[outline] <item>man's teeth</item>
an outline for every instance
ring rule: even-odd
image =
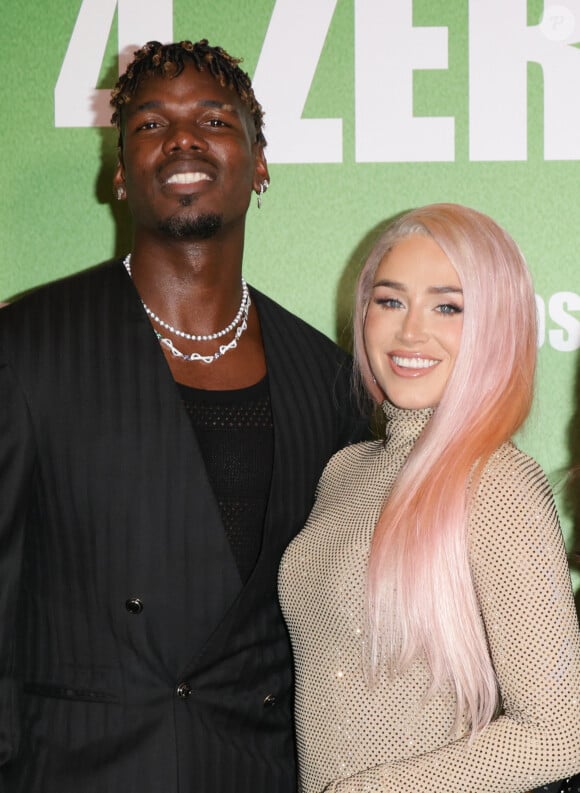
[[[433,359],[417,358],[412,358],[396,356],[392,356],[393,362],[397,365],[404,368],[420,369],[424,369],[432,367],[436,365],[438,361]]]
[[[169,177],[166,184],[189,184],[211,179],[208,175],[201,173],[194,172],[190,173],[177,173]]]

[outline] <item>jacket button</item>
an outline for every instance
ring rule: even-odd
[[[125,607],[127,611],[131,614],[135,615],[140,614],[143,610],[143,602],[138,598],[133,598],[126,600]]]
[[[182,699],[186,699],[192,695],[192,689],[189,683],[183,682],[177,686],[176,691],[177,695]]]
[[[268,694],[264,699],[263,702],[263,706],[266,708],[275,706],[275,705],[277,701],[276,696],[272,694]]]

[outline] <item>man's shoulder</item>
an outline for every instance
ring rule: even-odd
[[[36,286],[19,296],[13,305],[25,305],[30,301],[39,301],[56,297],[62,294],[67,294],[72,291],[82,291],[88,287],[93,287],[105,282],[119,271],[119,260],[109,260],[70,274],[58,279]]]
[[[117,261],[112,260],[37,287],[21,295],[8,305],[0,309],[0,351],[9,357],[18,356],[22,349],[30,350],[33,346],[39,351],[46,345],[54,344],[63,336],[72,336],[93,319],[106,315],[115,316],[119,314],[119,283],[124,274]]]
[[[15,321],[19,321],[26,316],[37,314],[45,308],[63,306],[73,307],[77,301],[82,301],[84,297],[92,302],[101,293],[108,293],[111,282],[117,280],[121,271],[118,260],[110,260],[33,288],[19,295],[0,312],[0,322],[8,325]]]
[[[262,323],[266,322],[266,327],[270,327],[270,323],[275,324],[282,335],[291,334],[290,338],[301,340],[318,351],[326,353],[339,361],[350,361],[350,356],[332,340],[322,332],[268,296],[251,286],[251,295],[257,306]]]

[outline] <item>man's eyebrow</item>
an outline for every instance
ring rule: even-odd
[[[157,100],[149,100],[151,101],[146,101],[134,107],[134,110],[138,112],[145,111],[153,109],[157,109],[163,106],[163,103]],[[131,110],[131,104],[128,105],[128,110]]]
[[[198,101],[196,104],[202,107],[207,108],[223,109],[223,110],[236,113],[238,112],[235,106],[230,103],[225,103],[218,100],[208,99]],[[166,104],[161,100],[148,100],[134,107],[134,110],[140,112],[155,109],[163,108]],[[130,105],[128,107],[130,110]]]
[[[201,100],[198,104],[203,107],[222,109],[231,112],[238,112],[234,105],[230,103],[225,103],[215,100],[208,99],[206,100]]]

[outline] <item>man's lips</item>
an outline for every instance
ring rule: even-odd
[[[160,171],[160,179],[163,185],[192,185],[208,181],[213,181],[215,177],[212,167],[208,164],[200,161],[185,158],[167,162]]]
[[[203,181],[212,181],[211,177],[208,174],[195,171],[190,171],[175,173],[165,180],[165,185],[178,184],[182,185],[189,184],[194,184]]]

